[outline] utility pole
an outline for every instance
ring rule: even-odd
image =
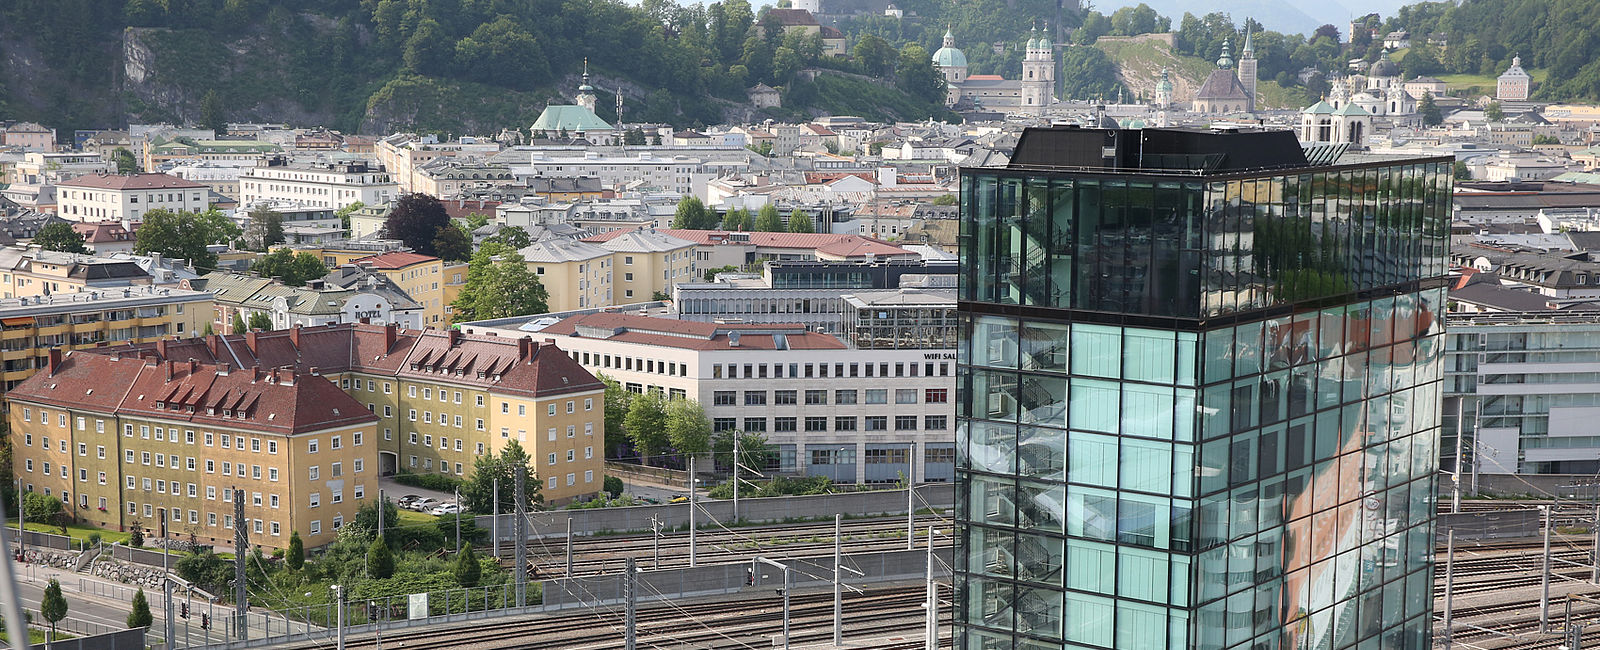
[[[336,650],[345,650],[345,593],[341,585],[336,584],[331,586],[336,598],[336,605],[337,609],[336,618],[336,625],[337,629],[336,640]]]
[[[689,535],[689,565],[692,569],[697,566],[697,544],[696,505],[696,485],[695,460],[691,455],[688,466],[689,474],[688,478],[689,488],[688,513]]]
[[[16,480],[17,486],[16,492],[17,496],[17,501],[16,505],[19,522],[17,539],[18,543],[18,555],[26,562],[25,547],[25,523],[26,521],[24,504],[25,500],[25,494],[22,490],[23,483],[21,477]],[[23,620],[20,617],[16,620]]]
[[[625,569],[624,586],[626,606],[625,644],[625,650],[636,650],[636,565],[635,557],[626,557],[625,562]]]
[[[653,569],[660,569],[659,565],[660,555],[659,551],[660,537],[660,523],[659,519],[656,515],[652,515],[651,520],[653,535]]]
[[[165,509],[157,510],[161,515],[161,520],[159,529],[159,533],[161,538],[161,544],[163,564],[163,582],[170,576],[168,561],[169,557],[166,540],[167,540],[167,519],[168,515]],[[169,604],[168,602],[170,612],[170,601]],[[169,637],[168,642],[171,642]]]
[[[791,578],[789,565],[759,556],[752,560],[752,565],[757,562],[780,568],[783,572],[783,587],[782,591],[783,599],[783,650],[789,650],[790,644],[790,608]]]
[[[1452,492],[1452,514],[1460,513],[1461,485],[1462,443],[1463,423],[1463,404],[1465,400],[1464,396],[1457,399],[1457,427],[1455,445],[1455,465],[1452,477],[1453,481]]]
[[[29,650],[27,626],[17,596],[16,569],[9,554],[0,552],[0,606],[7,621],[11,621],[8,631],[12,639],[12,647],[18,650]],[[9,535],[5,526],[0,525],[0,550],[7,549],[6,542]],[[20,515],[22,508],[22,493],[19,489],[17,507]],[[0,503],[0,522],[5,521],[4,503]],[[19,550],[21,541],[21,524],[19,518]],[[19,478],[18,483],[20,488],[21,483]]]
[[[835,513],[835,527],[833,593],[834,598],[833,605],[834,620],[833,637],[833,643],[836,648],[842,645],[842,602],[841,579],[842,556],[841,529],[842,514]]]
[[[234,509],[235,551],[236,555],[235,566],[236,634],[240,640],[248,640],[247,619],[248,603],[246,569],[245,561],[249,551],[248,533],[244,517],[244,489],[234,489]]]
[[[1591,577],[1591,583],[1600,584],[1600,503],[1596,503],[1595,522],[1592,527],[1595,543],[1593,554],[1593,567]]]
[[[514,525],[514,558],[516,569],[516,586],[515,590],[516,604],[519,608],[526,606],[526,586],[527,578],[525,534],[526,530],[525,495],[526,464],[518,463],[514,477],[514,494],[513,498],[516,519]]]
[[[1452,527],[1447,533],[1447,556],[1445,580],[1443,619],[1443,645],[1446,650],[1451,650],[1453,646],[1453,566],[1454,532]]]
[[[457,554],[461,553],[460,519],[462,512],[460,504],[459,487],[454,488],[454,502],[456,507],[455,518],[455,549]]]
[[[566,542],[565,565],[565,576],[569,578],[573,577],[573,548],[572,525],[572,519],[569,515],[566,522]]]
[[[384,490],[380,488],[379,493],[378,513],[377,536],[382,537],[384,533],[385,524],[384,517],[384,513],[386,508],[387,502]]]
[[[1552,507],[1544,505],[1539,506],[1544,518],[1543,549],[1541,584],[1540,621],[1540,634],[1547,634],[1549,627],[1549,596],[1550,574],[1551,528]]]
[[[937,603],[937,592],[936,585],[933,579],[934,553],[934,528],[930,525],[927,538],[927,565],[926,574],[927,604],[925,632],[925,650],[937,650],[939,645],[937,635],[938,629],[937,616],[938,612]]]
[[[498,532],[500,519],[499,502],[498,477],[492,480],[492,510],[493,514],[492,521],[493,555],[498,562],[499,556],[500,537]]]
[[[914,520],[915,509],[914,504],[914,490],[912,482],[908,478],[907,483],[907,550],[914,550],[915,531]]]
[[[732,507],[733,519],[736,523],[739,519],[740,453],[739,432],[735,431],[733,436],[734,440],[734,450],[732,467],[733,475],[733,503]]]
[[[168,576],[164,574],[162,581],[164,597],[164,638],[167,648],[176,648],[175,640],[176,632],[175,627],[172,586],[172,582]]]

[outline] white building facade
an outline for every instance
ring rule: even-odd
[[[137,222],[150,210],[165,209],[174,212],[201,212],[208,208],[209,189],[204,185],[165,174],[131,174],[125,175],[91,174],[64,181],[57,186],[58,214],[67,220],[83,222],[118,221],[125,220]]]
[[[240,205],[250,205],[262,202],[281,202],[336,210],[358,202],[368,205],[383,204],[398,197],[400,190],[392,175],[377,166],[362,162],[304,165],[290,164],[284,157],[264,159],[257,167],[248,169],[239,176]]]

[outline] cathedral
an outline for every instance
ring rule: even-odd
[[[1192,112],[1213,114],[1254,113],[1256,106],[1257,63],[1255,56],[1252,36],[1247,34],[1237,67],[1230,53],[1232,43],[1224,41],[1221,55],[1217,62],[1217,69],[1210,73],[1197,92],[1191,107]]]
[[[1026,42],[1020,80],[1007,80],[998,75],[970,75],[964,52],[956,47],[954,36],[949,30],[944,34],[943,45],[932,57],[933,66],[943,75],[947,85],[946,103],[951,106],[970,106],[977,109],[1012,114],[1043,116],[1047,108],[1055,102],[1055,60],[1054,47],[1048,35],[1048,28],[1041,33],[1036,27]]]

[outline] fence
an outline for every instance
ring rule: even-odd
[[[21,532],[21,539],[28,546],[33,547],[67,551],[81,551],[85,546],[83,542],[73,537],[27,530]],[[8,530],[8,537],[16,534]]]
[[[1439,515],[1435,531],[1437,543],[1443,544],[1448,532],[1453,529],[1458,540],[1514,538],[1525,538],[1536,537],[1542,534],[1542,512],[1531,509],[1498,511],[1472,512]],[[1563,522],[1557,521],[1558,527]]]
[[[907,495],[906,490],[882,490],[821,495],[775,497],[740,500],[740,520],[750,522],[772,522],[831,519],[835,513],[865,516],[902,514],[906,513]],[[688,503],[538,512],[530,515],[529,538],[564,537],[569,516],[574,536],[651,530],[653,520],[666,529],[688,526]],[[954,507],[954,488],[952,484],[939,483],[916,486],[914,504],[917,509]],[[734,522],[732,501],[703,499],[698,502],[701,526],[710,525],[712,521]],[[502,540],[513,540],[515,515],[500,515],[499,534]],[[487,531],[492,529],[494,516],[476,516],[476,527]]]
[[[108,547],[111,558],[156,567],[162,566],[164,553],[160,551],[131,547],[116,542]],[[168,559],[169,565],[174,564],[183,556],[179,555],[171,555]]]
[[[142,628],[111,631],[93,635],[53,641],[51,645],[52,650],[143,650],[146,646],[146,630]]]
[[[70,633],[79,637],[104,635],[126,630],[121,626],[112,626],[94,622],[82,620],[74,617],[69,612],[69,616],[57,622],[55,627],[58,633],[63,632]],[[39,620],[37,612],[35,611],[33,625],[36,629],[49,630],[49,625]]]

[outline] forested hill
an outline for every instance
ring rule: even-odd
[[[831,108],[887,120],[943,117],[941,86],[922,46],[898,49],[878,40],[851,61],[830,61],[820,56],[820,42],[760,24],[747,0],[677,6],[670,0],[646,0],[637,7],[615,0],[11,0],[0,4],[0,118],[35,120],[60,129],[119,126],[131,122],[286,121],[302,125],[321,124],[349,131],[382,132],[405,128],[457,133],[484,133],[531,122],[546,104],[570,99],[586,57],[600,96],[599,116],[614,119],[614,91],[623,91],[626,119],[696,126],[751,116],[744,91],[760,81],[789,90],[784,109],[764,117],[789,118]],[[856,74],[823,75],[816,83],[798,71],[818,67],[879,77],[874,83]]]

